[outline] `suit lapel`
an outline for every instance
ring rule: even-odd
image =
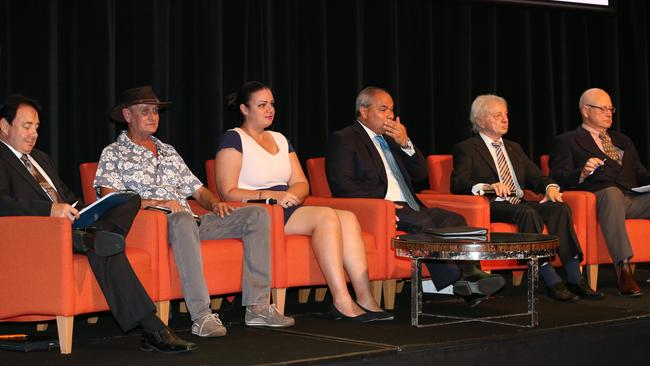
[[[478,134],[474,138],[474,147],[476,155],[479,156],[479,159],[482,159],[487,166],[491,169],[493,174],[497,181],[499,180],[499,176],[498,171],[491,153],[485,144],[482,138]]]
[[[20,160],[4,143],[0,143],[1,158],[5,161],[10,168],[14,170],[17,175],[19,176],[41,196],[49,200],[49,198],[34,178],[29,172],[24,165]]]
[[[578,127],[576,141],[581,148],[588,152],[591,156],[596,157],[603,159],[607,158],[607,156],[598,146],[589,132],[585,129],[581,127]]]
[[[384,184],[387,184],[387,175],[382,159],[373,142],[361,124],[357,121],[353,126],[354,131],[357,135],[357,137],[362,144],[367,150],[371,158],[377,172],[381,179]]]
[[[504,145],[506,147],[507,153],[514,170],[515,177],[514,177],[517,181],[520,187],[525,187],[525,172],[524,165],[522,162],[522,158],[514,148],[512,142],[507,140],[503,139]]]

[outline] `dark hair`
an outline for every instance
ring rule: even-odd
[[[266,89],[270,89],[268,86],[258,81],[248,81],[243,84],[238,92],[229,93],[226,97],[226,105],[231,109],[235,111],[240,111],[239,106],[242,104],[248,105],[252,94],[260,90]]]
[[[17,111],[20,105],[28,105],[32,107],[40,114],[41,107],[38,102],[30,98],[23,95],[17,94],[14,94],[7,96],[3,103],[0,107],[0,119],[5,118],[11,125],[16,116]]]

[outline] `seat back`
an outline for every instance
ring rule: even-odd
[[[215,159],[210,159],[205,162],[206,179],[207,183],[207,188],[221,200],[222,199],[218,191],[216,180],[216,165],[215,167],[216,162]]]
[[[453,167],[453,159],[452,155],[431,155],[427,157],[427,164],[430,187],[431,190],[435,192],[446,193],[450,193],[450,178]]]
[[[319,157],[315,158],[308,159],[306,163],[308,179],[310,184],[311,190],[312,195],[318,197],[332,197],[332,196],[327,179],[325,165],[325,157]]]
[[[93,202],[97,199],[96,193],[94,189],[93,184],[98,164],[97,162],[89,162],[80,164],[80,173],[81,181],[84,203],[89,204]]]
[[[549,176],[550,174],[549,159],[549,155],[547,154],[545,154],[540,156],[540,169],[544,175]]]

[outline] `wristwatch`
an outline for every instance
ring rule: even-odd
[[[407,141],[405,145],[403,145],[399,146],[403,149],[407,150],[411,150],[415,148],[414,147],[410,139],[411,138],[407,138]]]

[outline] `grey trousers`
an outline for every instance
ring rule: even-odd
[[[625,225],[625,219],[641,219],[650,218],[650,193],[640,194],[626,194],[620,189],[616,187],[609,187],[595,192],[597,199],[597,209],[598,221],[607,244],[610,256],[615,264],[632,257],[633,253]]]
[[[203,271],[201,248],[201,240],[206,240],[232,238],[242,238],[244,245],[244,259],[242,279],[243,296],[241,305],[269,304],[270,300],[271,269],[270,260],[270,217],[264,208],[255,206],[249,206],[236,209],[229,215],[223,218],[211,213],[202,216],[200,227],[189,212],[172,213],[167,216],[168,221],[169,239],[172,246],[182,285],[185,301],[193,321],[197,321],[210,314],[210,300]]]

